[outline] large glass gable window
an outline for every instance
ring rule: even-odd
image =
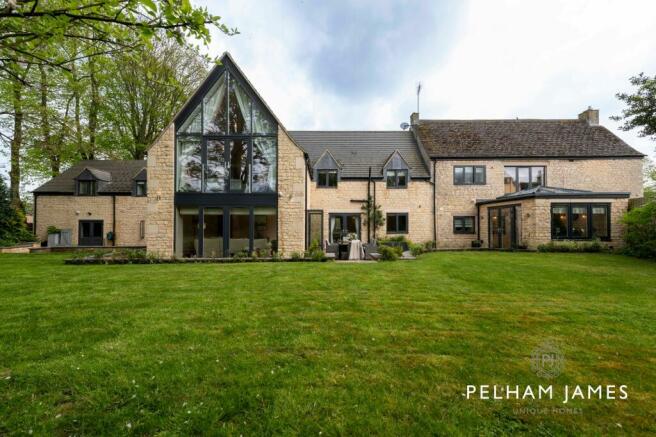
[[[227,65],[224,71],[210,87],[197,105],[182,122],[177,123],[176,142],[176,191],[181,192],[234,193],[272,193],[276,191],[277,143],[277,125],[255,95],[249,91],[242,81],[240,75],[234,74]]]

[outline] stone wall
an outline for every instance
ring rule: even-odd
[[[453,217],[462,215],[467,216],[476,216],[476,199],[492,199],[504,194],[504,166],[546,166],[546,185],[555,187],[596,191],[630,192],[632,197],[641,197],[643,193],[642,180],[642,159],[599,159],[553,160],[441,160],[436,163],[437,181],[437,232],[438,248],[471,248],[471,241],[476,239],[476,235],[459,235],[453,233]],[[486,165],[486,185],[453,185],[453,169],[454,165]]]
[[[411,180],[406,189],[387,189],[385,181],[374,181],[376,192],[376,203],[380,205],[384,216],[388,213],[408,213],[408,233],[405,237],[414,242],[420,243],[433,240],[432,199],[432,184],[426,180]],[[323,210],[323,240],[329,240],[329,213],[351,213],[360,214],[362,224],[361,235],[362,241],[367,241],[367,229],[364,225],[364,215],[361,209],[363,202],[367,197],[367,180],[339,180],[337,188],[318,188],[315,180],[310,186],[310,200],[308,209],[315,210]],[[387,236],[385,224],[376,231],[376,238],[382,238]],[[371,191],[373,196],[373,185]]]
[[[278,131],[278,232],[279,243],[278,249],[285,257],[296,251],[300,252],[305,249],[305,193],[307,169],[303,151],[297,147],[284,130],[279,126]]]
[[[36,200],[36,208],[37,212],[36,235],[39,240],[47,241],[47,229],[50,225],[61,229],[70,229],[72,233],[72,245],[78,245],[79,227],[79,220],[102,220],[104,237],[113,227],[112,196],[85,196],[37,195]],[[140,222],[146,219],[146,198],[123,195],[116,196],[116,213],[115,242],[116,246],[126,246],[145,245],[146,241],[140,237]],[[104,245],[112,245],[105,238]]]
[[[148,183],[148,190],[146,214],[146,243],[148,252],[164,257],[172,257],[174,240],[174,166],[175,146],[174,125],[172,122],[156,141],[148,151],[147,161]]]
[[[480,206],[480,237],[485,248],[489,247],[489,227],[488,208],[521,204],[521,235],[519,244],[526,244],[528,249],[535,250],[538,245],[547,243],[551,241],[551,203],[608,203],[612,206],[610,210],[611,232],[611,240],[603,243],[616,248],[623,245],[622,237],[624,230],[622,218],[628,207],[628,199],[578,198],[565,199],[561,198],[531,198],[514,201]]]

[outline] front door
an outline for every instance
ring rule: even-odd
[[[103,220],[79,220],[79,237],[78,246],[103,246]]]
[[[492,249],[513,249],[517,247],[517,243],[519,236],[518,224],[519,206],[506,206],[508,207],[492,208],[489,209],[489,220],[490,232],[489,247]]]

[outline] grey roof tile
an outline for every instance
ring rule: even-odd
[[[400,131],[290,131],[290,136],[308,153],[312,166],[328,150],[341,166],[341,178],[368,178],[369,167],[372,166],[372,176],[381,178],[384,165],[394,151],[397,149],[409,166],[411,177],[418,178],[426,178],[430,177],[425,161],[422,157],[412,132]]]
[[[75,191],[75,179],[80,173],[86,169],[97,176],[102,175],[105,181],[109,174],[109,181],[99,187],[99,193],[132,193],[132,188],[133,178],[144,169],[146,168],[146,160],[85,160],[75,164],[63,172],[58,176],[43,184],[34,191],[36,193],[68,193],[73,194]]]

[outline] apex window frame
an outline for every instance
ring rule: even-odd
[[[406,169],[389,169],[385,171],[386,188],[391,189],[405,189],[408,187],[409,171]],[[390,175],[393,179],[393,184],[390,184]],[[401,177],[403,175],[403,184],[400,183]]]
[[[476,216],[453,216],[453,234],[462,235],[471,235],[476,233]],[[466,224],[466,220],[471,220],[471,231]],[[461,222],[460,226],[457,225],[457,221]]]
[[[337,188],[339,180],[339,174],[338,170],[334,169],[317,169],[317,188]],[[322,183],[322,175],[325,179]],[[334,180],[330,176],[334,175]],[[331,184],[331,179],[333,183],[334,181],[334,185]]]
[[[551,240],[569,240],[588,241],[598,238],[602,241],[611,241],[611,203],[597,203],[593,202],[589,203],[573,203],[555,202],[550,204],[550,214]],[[586,236],[576,236],[573,230],[573,208],[584,208],[586,216]],[[605,208],[606,224],[605,222],[606,231],[606,235],[602,236],[597,235],[594,231],[593,220],[593,210],[596,208]],[[567,235],[556,235],[555,231],[556,227],[553,217],[555,208],[566,208],[567,214],[566,221],[567,231]]]
[[[453,185],[486,185],[486,165],[453,165]],[[467,169],[471,169],[471,180],[467,182]],[[482,181],[480,180],[477,181],[477,170],[482,172]],[[458,180],[457,174],[462,168],[462,181]]]
[[[408,213],[386,213],[386,234],[409,234],[409,217]],[[405,229],[400,229],[400,222],[399,218],[404,218],[405,224]],[[393,222],[394,226],[392,230],[390,230],[390,226]]]

